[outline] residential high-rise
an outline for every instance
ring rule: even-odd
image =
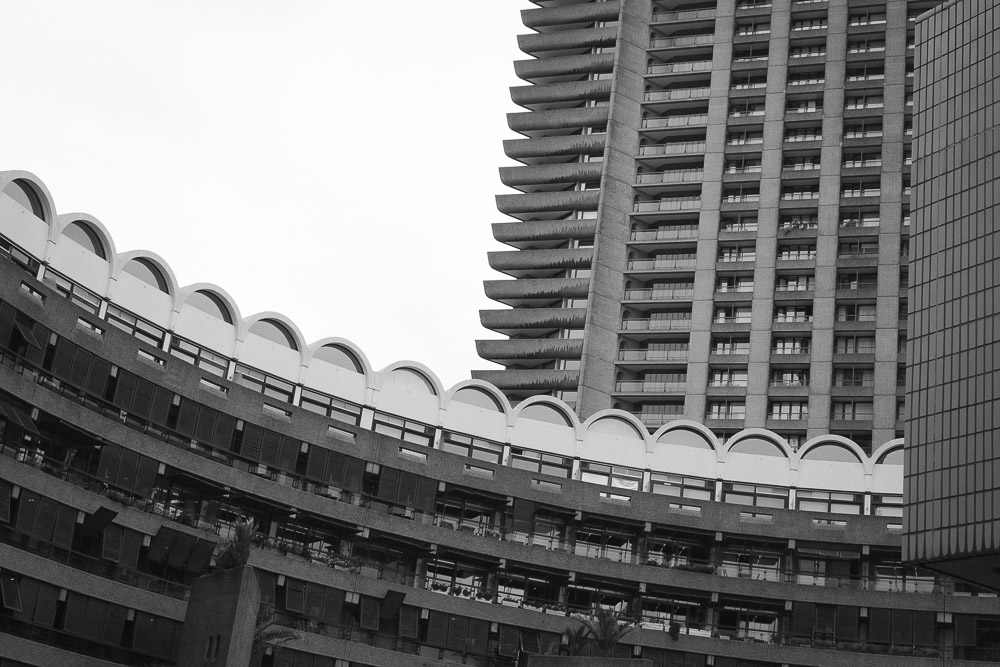
[[[510,339],[478,341],[479,354],[506,367],[473,374],[500,387],[514,403],[539,393],[561,397],[583,418],[612,407],[635,413],[651,430],[681,417],[701,421],[724,438],[746,428],[770,428],[795,447],[825,432],[844,435],[869,451],[902,435],[913,79],[915,17],[938,3],[934,0],[633,0],[568,2],[537,0],[539,7],[521,12],[532,33],[517,38],[528,59],[514,63],[526,85],[512,88],[512,99],[527,110],[507,116],[510,127],[525,137],[505,142],[506,154],[523,164],[501,169],[501,181],[520,192],[498,196],[498,209],[513,220],[494,224],[494,236],[513,249],[489,254],[490,265],[513,278],[485,282],[487,296],[511,308],[482,311],[482,324]]]
[[[991,0],[960,0],[944,4],[918,21],[914,211],[908,397],[910,416],[906,431],[906,558],[1000,590],[1000,371],[1000,321],[997,316],[1000,292],[1000,130],[1000,6]]]

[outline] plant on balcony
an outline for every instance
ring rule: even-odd
[[[267,601],[262,601],[258,609],[256,626],[254,631],[250,664],[257,664],[268,646],[275,646],[299,638],[299,634],[290,628],[279,625],[276,620],[274,609],[271,603]]]
[[[235,523],[233,537],[221,543],[216,560],[216,564],[220,569],[225,570],[241,567],[247,564],[256,531],[256,524],[251,520],[240,520]]]
[[[431,582],[430,586],[433,591],[447,592],[449,588],[448,584],[441,582],[435,580]]]
[[[636,623],[609,609],[598,608],[595,615],[590,617],[578,617],[581,626],[569,629],[571,656],[579,653],[573,653],[573,643],[583,640],[593,645],[595,654],[604,657],[610,656],[616,645],[620,643],[622,639],[636,629]]]

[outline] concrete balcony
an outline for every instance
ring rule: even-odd
[[[594,251],[590,248],[581,249],[557,249],[506,251],[496,251],[488,253],[488,260],[491,268],[506,273],[515,277],[547,277],[559,271],[571,268],[590,268]]]
[[[618,356],[618,361],[624,364],[631,363],[687,363],[689,356],[688,350],[625,349],[627,350],[620,350]]]
[[[548,241],[555,242],[562,242],[568,239],[593,239],[596,231],[596,219],[574,219],[570,220],[548,220],[542,221],[494,223],[492,227],[494,238],[498,241],[516,247],[523,247]]]
[[[654,12],[652,19],[652,23],[658,23],[665,22],[672,23],[688,21],[706,21],[715,19],[717,12],[715,8],[706,8],[702,9],[695,9],[672,11]]]
[[[538,111],[507,113],[507,119],[508,125],[512,130],[531,137],[553,130],[570,129],[585,127],[601,127],[607,125],[609,107],[591,107]]]
[[[666,37],[652,37],[650,40],[650,49],[685,47],[713,45],[715,40],[714,32],[707,34],[689,35]]]
[[[573,298],[587,298],[590,280],[586,278],[549,278],[545,279],[496,280],[484,281],[485,293],[488,298],[512,306],[518,306],[548,303],[556,299]]]
[[[531,85],[510,87],[511,100],[517,105],[536,110],[551,109],[562,104],[575,105],[584,100],[608,100],[611,92],[611,80],[597,80]]]
[[[521,189],[532,188],[545,189],[545,186],[573,183],[595,182],[600,179],[604,165],[599,162],[589,162],[583,163],[565,163],[510,167],[500,167],[500,181],[505,185]]]
[[[639,147],[639,153],[640,157],[651,156],[676,155],[689,154],[703,154],[706,149],[706,143],[703,141],[682,141],[680,142],[669,142],[661,144],[649,145],[644,145]]]
[[[501,390],[527,394],[545,393],[552,390],[576,390],[579,380],[579,371],[556,370],[550,369],[537,370],[529,369],[517,369],[513,370],[472,370],[472,377],[492,384]]]
[[[600,190],[590,190],[586,191],[574,191],[544,192],[524,194],[496,195],[496,202],[498,210],[503,214],[522,219],[526,217],[536,217],[540,214],[551,213],[568,213],[574,211],[596,211],[600,194]]]
[[[690,330],[691,324],[691,318],[681,319],[664,319],[642,318],[624,319],[621,324],[621,331],[686,331]]]
[[[476,346],[477,352],[481,358],[505,365],[531,360],[578,359],[582,356],[583,341],[579,339],[512,339],[510,340],[476,340]]]
[[[584,48],[591,48],[605,46],[615,46],[618,30],[617,26],[604,28],[590,28],[544,33],[517,35],[518,46],[521,51],[530,55],[537,55],[549,53],[556,55],[562,52]]]
[[[616,382],[615,389],[615,394],[630,394],[683,395],[687,388],[687,382],[675,382],[653,381],[637,380],[635,381],[620,381]]]
[[[572,79],[577,80],[592,73],[609,73],[613,71],[614,53],[601,53],[552,57],[541,59],[519,60],[514,62],[515,73],[521,79],[536,83],[553,82],[563,79]]]
[[[619,16],[620,6],[618,2],[600,2],[596,3],[577,4],[528,9],[521,10],[521,18],[524,25],[540,32],[546,32],[546,28],[557,26],[563,28],[567,25],[579,23],[590,24],[600,21],[618,20]]]
[[[529,164],[536,164],[547,161],[545,158],[561,158],[567,156],[592,155],[603,155],[606,141],[606,134],[543,137],[507,140],[503,141],[505,154],[511,158]]]
[[[568,328],[582,328],[586,318],[586,308],[518,308],[520,309],[480,310],[481,324],[486,328],[510,336],[521,334],[538,335],[557,329]]]

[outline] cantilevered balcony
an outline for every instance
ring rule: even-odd
[[[590,278],[547,278],[545,279],[496,280],[484,281],[486,297],[513,307],[522,306],[536,306],[548,304],[556,300],[571,298],[584,299],[588,296]]]
[[[665,197],[650,201],[638,201],[634,203],[633,211],[638,213],[685,211],[698,210],[701,205],[701,199],[699,196],[679,197]]]
[[[639,153],[640,157],[647,156],[678,155],[683,154],[700,154],[704,153],[706,149],[706,145],[705,141],[679,141],[677,142],[668,142],[661,144],[643,145],[639,147]]]
[[[708,113],[697,113],[695,114],[674,115],[666,116],[649,116],[642,119],[642,129],[662,129],[692,127],[708,125]]]
[[[547,393],[553,390],[576,390],[579,380],[579,371],[547,369],[542,370],[526,369],[509,369],[505,370],[476,370],[472,371],[473,378],[486,381],[516,397],[526,397],[531,395]]]
[[[618,30],[617,26],[616,27],[592,28],[545,33],[518,35],[517,39],[519,49],[526,54],[542,57],[549,55],[565,55],[574,50],[607,46],[615,46]]]
[[[694,292],[693,288],[681,288],[677,289],[661,288],[630,288],[625,290],[624,297],[624,301],[645,302],[685,301],[689,301],[694,297]]]
[[[650,64],[647,68],[647,74],[652,75],[659,75],[678,74],[696,72],[704,72],[711,71],[712,67],[712,60],[708,59],[699,60],[661,63],[656,63]]]
[[[690,330],[691,324],[691,320],[689,316],[688,318],[674,318],[670,319],[648,318],[632,318],[622,320],[620,330],[629,332],[646,331],[654,332],[659,331],[685,331]]]
[[[566,107],[573,107],[585,100],[606,100],[610,97],[611,89],[611,80],[584,81],[516,86],[510,88],[511,98],[515,104],[534,110],[551,110]]]
[[[679,183],[701,183],[704,179],[705,173],[703,169],[675,169],[653,172],[641,172],[636,175],[636,185],[649,185]]]
[[[673,101],[706,98],[710,96],[711,92],[711,87],[678,88],[646,91],[644,95],[644,101],[650,102],[661,101]]]
[[[525,164],[538,164],[548,162],[564,162],[581,155],[603,155],[606,139],[606,134],[592,134],[590,135],[556,136],[507,140],[503,141],[505,154],[509,157]]]
[[[565,190],[568,184],[596,182],[600,180],[603,165],[599,162],[567,163],[509,167],[500,167],[500,179],[503,184],[527,192],[536,192],[548,190]]]
[[[511,365],[516,363],[523,366],[530,364],[532,360],[547,361],[558,359],[580,359],[583,347],[583,339],[525,338],[504,340],[480,340],[476,341],[477,352],[481,358],[489,360],[502,365]]]
[[[567,269],[580,268],[590,268],[593,255],[592,248],[558,249],[503,251],[488,252],[488,258],[491,268],[515,277],[547,278]]]
[[[675,227],[671,226],[652,229],[639,229],[633,230],[630,236],[630,241],[638,243],[648,243],[660,241],[685,240],[697,239],[699,233],[697,227],[691,227],[687,226]]]
[[[609,107],[605,106],[567,109],[560,109],[544,111],[516,112],[507,114],[508,127],[514,131],[530,137],[550,136],[580,134],[582,127],[605,127],[608,119]]]
[[[510,222],[494,223],[492,227],[494,238],[498,241],[517,248],[540,248],[562,244],[568,239],[576,240],[587,239],[593,239],[596,231],[596,219],[559,219],[525,222]]]
[[[618,2],[600,2],[596,3],[575,4],[527,9],[521,11],[521,18],[524,25],[541,33],[547,32],[553,27],[563,30],[572,27],[582,28],[599,21],[608,21],[617,20],[619,16],[620,6]]]
[[[660,381],[634,380],[624,380],[615,382],[615,394],[654,394],[659,395],[666,394],[683,395],[688,387],[685,381],[672,382]]]
[[[718,11],[714,8],[704,8],[700,9],[685,9],[673,11],[654,12],[652,19],[653,23],[659,23],[663,22],[673,24],[679,22],[705,20],[714,20]]]
[[[623,364],[634,363],[646,364],[667,363],[687,363],[689,356],[689,351],[686,349],[625,349],[619,351],[618,357],[618,361]]]
[[[609,73],[613,71],[614,53],[590,53],[579,55],[573,55],[514,61],[514,67],[516,75],[523,80],[535,83],[550,83],[579,80],[593,73]]]
[[[557,329],[578,329],[583,327],[586,316],[586,308],[516,308],[518,309],[480,310],[480,319],[483,327],[510,336],[516,335],[539,336]]]
[[[661,48],[687,47],[694,46],[713,45],[715,38],[714,34],[699,34],[695,35],[688,35],[661,37],[655,36],[650,38],[650,48],[656,49]]]
[[[573,211],[596,211],[600,194],[598,190],[581,191],[539,192],[540,193],[496,195],[497,208],[501,213],[521,219],[543,217],[554,217],[553,214],[567,214]]]

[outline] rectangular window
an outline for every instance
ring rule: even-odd
[[[710,401],[708,404],[706,418],[711,419],[744,420],[746,407],[744,401]]]
[[[301,407],[312,412],[349,424],[356,426],[360,424],[362,407],[313,390],[303,388],[301,395]]]
[[[449,431],[442,431],[441,450],[478,460],[498,464],[502,461],[503,444]]]
[[[768,418],[776,420],[791,420],[806,419],[808,416],[808,403],[796,401],[794,402],[771,402],[769,409]]]
[[[565,478],[569,478],[572,473],[574,459],[528,449],[512,447],[509,465],[514,468]]]
[[[234,377],[234,381],[243,386],[269,397],[288,403],[293,403],[294,388],[293,384],[259,370],[237,363]]]
[[[377,411],[374,415],[373,430],[377,433],[387,435],[410,443],[428,447],[432,447],[434,436],[434,427]]]

